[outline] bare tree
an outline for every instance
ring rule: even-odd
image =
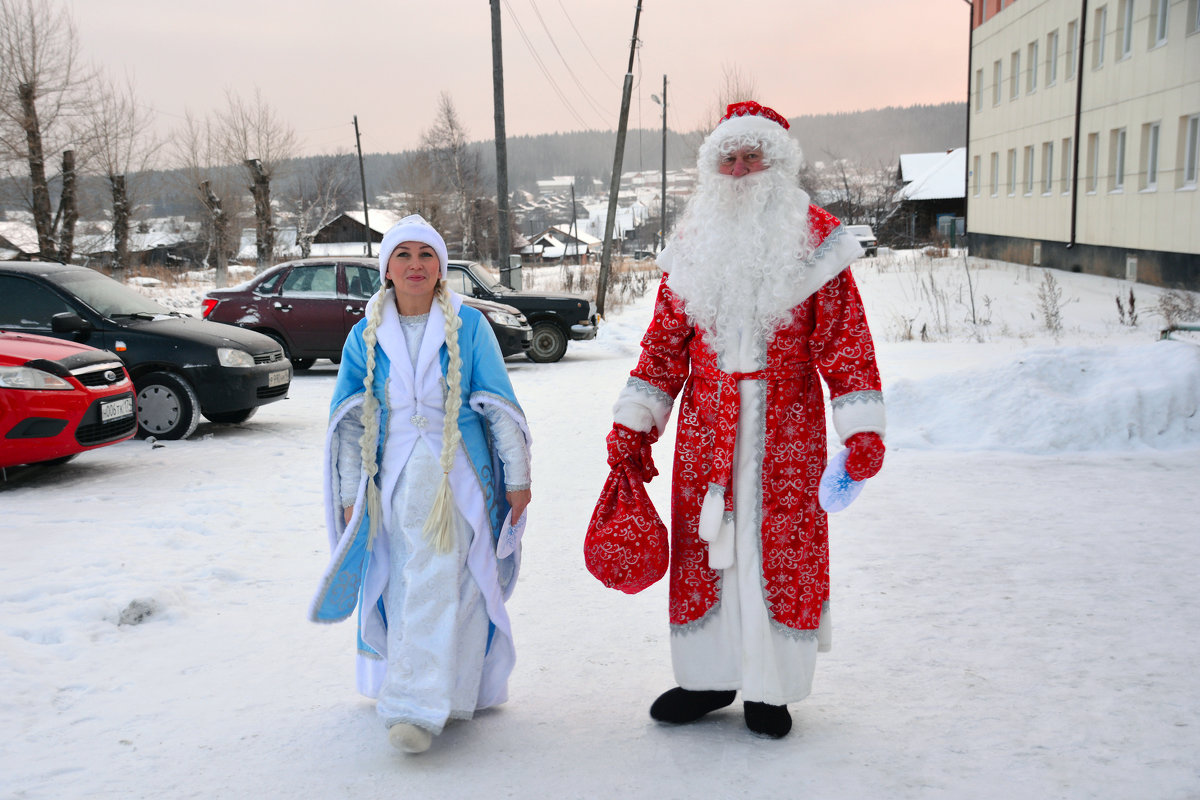
[[[128,247],[131,209],[136,192],[134,176],[150,168],[152,160],[161,146],[161,141],[151,134],[151,113],[136,102],[132,81],[120,85],[112,81],[101,83],[96,93],[90,138],[95,144],[97,165],[106,175],[112,196],[113,278],[123,279],[129,260]]]
[[[421,145],[430,161],[435,179],[449,199],[455,218],[454,233],[458,235],[462,256],[469,257],[478,255],[473,232],[472,218],[475,208],[474,200],[487,194],[486,181],[479,152],[469,147],[466,130],[461,123],[449,94],[444,92],[440,95],[438,113],[432,127],[422,133]]]
[[[348,154],[322,156],[307,160],[300,166],[285,200],[285,206],[296,220],[297,240],[302,257],[309,257],[314,236],[326,225],[353,203],[358,176],[354,170],[354,159]]]
[[[236,190],[233,170],[225,165],[220,139],[210,120],[198,120],[188,112],[183,127],[173,135],[173,160],[179,168],[185,185],[184,190],[192,194],[204,212],[204,227],[208,244],[205,263],[215,269],[215,281],[218,288],[227,285],[227,261],[232,243],[229,233],[229,221],[240,209],[239,199],[243,196]]]
[[[226,93],[227,105],[219,117],[224,151],[230,162],[243,164],[250,179],[249,191],[253,197],[256,221],[257,270],[261,272],[270,263],[274,253],[274,229],[270,193],[272,180],[281,177],[282,170],[295,153],[297,145],[294,129],[280,118],[264,99],[260,90],[256,89],[252,100],[246,101],[232,91]]]
[[[435,171],[432,157],[427,151],[419,150],[398,159],[390,181],[390,198],[385,203],[393,210],[403,214],[420,214],[436,229],[443,230],[445,221],[444,198],[439,184],[435,177]]]
[[[75,145],[84,119],[85,93],[94,73],[79,63],[79,44],[73,21],[65,8],[55,8],[43,0],[0,0],[0,160],[8,178],[20,188],[32,213],[38,237],[39,258],[69,260],[73,250],[74,196]],[[57,214],[52,211],[46,164],[47,153],[63,153],[63,192]],[[65,236],[56,241],[60,223]]]

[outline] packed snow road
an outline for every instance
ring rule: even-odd
[[[313,626],[304,615],[327,554],[319,499],[320,451],[334,368],[326,362],[296,377],[289,396],[240,426],[202,424],[191,440],[159,444],[136,440],[85,454],[71,464],[0,486],[0,679],[0,718],[7,740],[0,754],[0,796],[19,798],[468,797],[814,797],[833,798],[1194,797],[1198,793],[1200,594],[1197,589],[1200,447],[1079,447],[1034,454],[994,446],[939,448],[911,431],[897,431],[883,471],[832,525],[834,649],[820,657],[813,696],[791,707],[797,728],[780,742],[755,739],[743,727],[739,705],[685,728],[664,728],[647,717],[649,701],[673,683],[669,662],[665,581],[634,597],[606,590],[583,567],[582,536],[605,474],[604,443],[610,405],[631,366],[650,308],[648,299],[609,320],[596,342],[575,343],[557,365],[510,360],[510,373],[534,429],[534,487],[522,577],[510,606],[519,655],[507,705],[451,727],[419,758],[392,751],[371,705],[353,691],[353,626]],[[931,344],[882,344],[885,385],[928,371]],[[662,475],[648,487],[666,517],[671,435],[655,446]],[[937,407],[948,429],[963,427],[977,409]],[[1007,359],[1007,349],[977,344],[969,363]],[[905,396],[930,400],[912,385]],[[997,383],[984,396],[1012,389]]]

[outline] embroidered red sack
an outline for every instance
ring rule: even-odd
[[[667,530],[649,498],[643,483],[658,474],[650,457],[650,445],[657,437],[656,433],[638,433],[618,424],[608,438],[610,471],[589,523],[584,544],[585,563],[590,573],[607,586],[631,594],[640,592],[665,576],[669,561],[669,543]]]

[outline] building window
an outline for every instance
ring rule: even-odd
[[[999,105],[1001,98],[1002,74],[1002,61],[996,60],[993,66],[993,106]]]
[[[1072,140],[1070,137],[1062,138],[1061,157],[1061,172],[1062,194],[1069,194],[1072,192],[1073,168],[1072,161],[1073,157]]]
[[[1036,91],[1038,82],[1038,52],[1039,44],[1036,40],[1029,43],[1027,50],[1028,64],[1028,71],[1026,92],[1029,93]]]
[[[1011,197],[1016,195],[1017,177],[1017,154],[1015,149],[1009,149],[1007,159],[1008,195]]]
[[[1141,178],[1139,189],[1146,191],[1153,191],[1157,189],[1159,164],[1160,123],[1155,122],[1142,125],[1140,174]]]
[[[1109,179],[1108,190],[1114,192],[1123,191],[1125,183],[1125,158],[1126,132],[1125,128],[1113,129],[1110,133]]]
[[[1034,150],[1033,146],[1026,146],[1024,150],[1024,196],[1030,196],[1033,194],[1034,184]]]
[[[975,95],[976,102],[975,105],[975,109],[977,113],[981,111],[982,107],[983,96],[982,92],[983,88],[983,69],[978,69],[975,74],[975,86],[976,90]]]
[[[1200,143],[1200,113],[1180,118],[1178,163],[1181,167],[1177,188],[1197,189],[1198,161],[1200,157],[1198,150]]]
[[[1053,155],[1054,147],[1053,142],[1044,142],[1043,147],[1042,176],[1043,195],[1051,195],[1053,187]]]
[[[973,196],[979,197],[981,193],[981,157],[977,155],[973,157],[972,168],[972,174]]]
[[[1056,30],[1047,35],[1046,46],[1046,54],[1047,58],[1046,67],[1046,83],[1047,87],[1055,85],[1057,77],[1058,39],[1058,31]]]
[[[1086,189],[1088,193],[1095,193],[1098,188],[1099,164],[1099,133],[1092,133],[1088,135],[1087,152],[1087,158]]]
[[[1127,58],[1131,55],[1132,47],[1133,5],[1133,0],[1119,0],[1116,37],[1118,50],[1117,56],[1118,60]]]
[[[1107,6],[1101,6],[1094,11],[1094,32],[1095,42],[1092,53],[1092,69],[1098,69],[1102,67],[1105,59],[1107,12]]]
[[[1020,90],[1020,51],[1015,51],[1011,54],[1010,61],[1010,101],[1018,98]]]
[[[1068,81],[1075,77],[1077,65],[1078,41],[1078,26],[1076,21],[1070,21],[1067,26],[1066,53],[1066,77]]]
[[[1165,44],[1167,39],[1167,28],[1169,9],[1169,0],[1151,0],[1151,7],[1150,36],[1149,47],[1153,48]]]
[[[991,197],[997,197],[999,193],[999,185],[1000,181],[999,168],[999,152],[991,152],[990,165],[991,166],[990,175]]]

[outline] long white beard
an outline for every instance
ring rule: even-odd
[[[790,322],[792,309],[808,296],[802,280],[814,249],[808,222],[809,197],[785,172],[769,169],[737,178],[719,174],[707,176],[693,197],[667,249],[664,267],[669,272],[668,285],[682,300],[690,321],[701,330],[720,356],[736,352],[740,338],[748,333],[766,344],[777,329]]]

